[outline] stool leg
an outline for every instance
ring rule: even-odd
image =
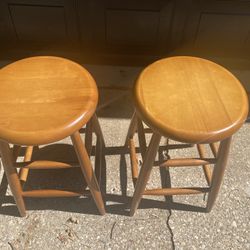
[[[126,138],[125,144],[125,148],[129,148],[130,157],[131,169],[133,183],[134,187],[135,187],[137,179],[138,179],[138,171],[139,173],[138,166],[138,162],[136,154],[136,149],[135,144],[133,138],[135,133],[137,129],[137,116],[135,111],[134,113],[131,120]]]
[[[232,137],[229,137],[221,142],[220,145],[218,153],[217,162],[214,168],[213,172],[211,185],[211,189],[209,193],[206,210],[208,211],[206,212],[210,212],[213,206],[218,194],[222,181],[224,173],[227,163],[230,148],[231,138]]]
[[[2,159],[3,166],[11,191],[13,195],[20,214],[23,218],[26,214],[26,211],[24,201],[22,195],[22,190],[19,178],[16,170],[13,166],[14,161],[13,160],[13,156],[8,143],[1,141],[0,142],[0,148]]]
[[[105,143],[104,138],[99,122],[97,117],[95,113],[92,118],[93,126],[93,128],[97,136],[99,136],[101,140],[104,147],[105,147]]]
[[[21,168],[19,174],[19,178],[23,186],[26,181],[28,176],[29,170],[28,168]],[[26,149],[24,158],[24,162],[28,162],[31,161],[33,152],[33,146],[28,146]]]
[[[130,216],[133,216],[136,210],[137,209],[141,199],[144,191],[145,191],[146,185],[150,175],[156,155],[156,154],[158,150],[161,137],[161,135],[154,133],[153,134],[148,147],[145,155],[145,159],[143,162],[138,179],[136,183],[135,191],[133,197],[130,212]]]
[[[134,116],[132,116],[128,131],[126,138],[125,145],[126,146],[128,145],[129,141],[129,139],[132,139],[137,129],[137,116],[135,111],[133,115]]]
[[[8,181],[5,173],[3,173],[3,175],[0,186],[0,196],[3,197],[5,196],[7,191],[8,185]],[[0,203],[0,205],[1,207],[4,201],[3,200],[3,199],[2,199]]]
[[[143,124],[141,119],[137,116],[137,120],[138,136],[139,142],[142,158],[144,160],[146,152],[146,148],[147,148],[145,135],[144,130]]]
[[[79,162],[83,173],[93,198],[101,215],[104,215],[105,213],[104,203],[103,202],[102,197],[99,186],[94,173],[89,157],[83,142],[82,141],[81,137],[78,131],[71,135],[71,139],[78,157]]]
[[[103,152],[105,147],[105,143],[102,131],[97,117],[95,113],[92,118],[93,125],[93,129],[95,133],[97,138],[96,141],[95,161],[95,174],[99,184],[99,186],[101,182],[102,164],[104,159],[105,162],[105,156]]]
[[[92,147],[92,121],[90,120],[86,125],[85,141],[85,145],[87,152],[89,156],[91,155]]]
[[[103,158],[102,153],[103,155],[102,149],[103,145],[102,147],[102,141],[99,137],[98,135],[96,142],[95,159],[95,172],[96,178],[98,182],[99,186],[101,183],[101,179],[102,163],[102,156]]]

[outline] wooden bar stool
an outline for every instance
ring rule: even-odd
[[[135,190],[132,201],[130,214],[133,215],[137,208],[143,195],[178,195],[204,193],[208,192],[208,198],[206,210],[210,211],[214,203],[220,187],[227,162],[232,135],[241,127],[248,115],[248,99],[245,91],[238,80],[228,71],[221,66],[204,59],[192,57],[179,56],[160,60],[148,66],[140,75],[134,87],[134,98],[136,111],[132,119],[128,133],[127,140],[130,151],[133,181],[135,185]],[[160,140],[162,136],[181,142],[196,144],[200,158],[190,158],[170,159],[160,162],[160,167],[202,166],[204,171],[207,182],[207,187],[187,187],[173,188],[145,189],[152,169],[159,146]],[[143,163],[139,174],[135,145],[133,138],[136,131],[138,132],[139,142]],[[205,152],[204,144],[209,144],[214,157],[206,157]],[[149,145],[146,144],[145,135],[145,130],[152,130],[152,136]],[[145,129],[143,122],[149,127]],[[210,165],[214,165],[213,169]]]
[[[91,193],[101,215],[105,214],[105,210],[100,189],[89,158],[92,145],[92,132],[96,133],[97,137],[97,143],[96,148],[98,150],[96,158],[100,159],[101,149],[104,143],[101,130],[95,112],[98,100],[98,92],[96,84],[91,75],[81,66],[69,60],[63,58],[42,56],[40,57],[33,57],[21,60],[8,65],[0,70],[0,150],[5,174],[3,178],[7,178],[7,180],[21,216],[25,216],[26,212],[23,197],[68,197]],[[82,172],[86,180],[89,190],[78,192],[53,189],[48,190],[42,189],[36,190],[24,191],[21,184],[20,179],[25,183],[29,169],[61,169],[74,167],[72,165],[60,162],[46,161],[31,161],[33,147],[39,145],[52,143],[68,137],[70,136],[79,161]],[[16,161],[19,150],[22,145],[27,146],[24,162],[18,163]],[[86,123],[86,148],[81,138],[79,131]],[[21,168],[18,174],[17,168]],[[9,144],[15,145],[11,148]]]

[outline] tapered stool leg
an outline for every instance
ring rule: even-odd
[[[91,156],[92,146],[92,124],[91,119],[86,125],[85,140],[85,144],[86,150],[89,156]]]
[[[26,181],[28,176],[29,170],[28,168],[21,168],[19,174],[19,178],[22,184],[23,185]],[[33,146],[28,146],[26,149],[24,158],[24,162],[32,161],[31,160],[33,152]]]
[[[96,142],[95,159],[95,173],[97,180],[100,186],[101,180],[102,165],[103,155],[103,148],[102,141],[98,135]]]
[[[136,183],[135,191],[133,196],[130,213],[130,216],[133,216],[136,210],[137,209],[141,199],[144,191],[145,191],[146,185],[150,175],[156,155],[156,154],[158,150],[161,137],[161,135],[154,133],[153,134],[148,147],[145,155],[145,159],[143,162],[138,179]]]
[[[96,114],[94,114],[92,118],[93,126],[93,128],[97,136],[99,136],[102,141],[103,146],[105,147],[105,143],[104,138],[99,122]]]
[[[129,139],[133,138],[134,135],[137,129],[137,116],[135,111],[134,113],[131,120],[129,127],[128,132],[126,137],[125,146],[127,146],[129,142]]]
[[[146,148],[147,148],[145,135],[144,130],[143,124],[142,120],[138,117],[137,116],[137,120],[138,136],[139,142],[142,158],[144,160],[146,152]]]
[[[103,159],[105,162],[104,148],[105,150],[105,143],[102,131],[97,117],[95,113],[92,118],[93,127],[93,131],[95,132],[97,138],[96,141],[95,161],[95,174],[98,181],[99,185],[101,184],[101,176],[103,164]]]
[[[133,138],[135,133],[136,133],[137,127],[137,116],[135,111],[134,113],[131,120],[128,131],[125,143],[125,147],[129,146],[130,158],[131,166],[131,170],[132,178],[134,186],[135,187],[137,179],[138,179],[139,172],[138,165],[138,160],[136,154],[136,148],[135,143]]]
[[[2,158],[3,167],[12,193],[19,211],[20,214],[23,218],[26,214],[26,211],[24,201],[22,195],[22,190],[19,178],[16,170],[13,166],[14,161],[13,160],[13,156],[10,148],[8,143],[1,141],[0,142],[0,150]]]
[[[80,135],[78,131],[71,135],[71,138],[76,152],[77,154],[80,165],[85,178],[88,185],[93,198],[95,202],[100,213],[100,214],[104,215],[105,214],[105,210],[103,201],[99,186],[95,175],[86,149],[83,143]]]
[[[209,193],[206,210],[208,211],[206,212],[210,212],[213,206],[218,194],[222,181],[225,169],[227,164],[230,147],[231,139],[233,137],[230,137],[226,139],[222,141],[221,141],[219,149],[218,154],[217,162],[214,168],[213,174],[212,176],[211,189]]]

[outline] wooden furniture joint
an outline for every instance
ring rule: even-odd
[[[231,73],[221,66],[210,61],[201,58],[184,56],[178,56],[159,60],[146,67],[139,76],[134,87],[134,94],[135,112],[131,120],[125,144],[129,147],[132,177],[135,188],[131,206],[130,215],[134,214],[143,195],[176,195],[208,193],[206,211],[211,211],[219,191],[227,163],[232,135],[241,127],[248,115],[248,99],[245,91],[241,84]],[[151,170],[156,163],[155,160],[162,137],[196,146],[200,158],[168,159],[158,163],[160,167],[179,167],[202,166],[207,183],[207,187],[185,187],[146,189]],[[135,132],[137,133],[142,162],[140,170],[138,165],[137,152],[134,139]],[[206,157],[205,144],[209,145],[213,158]],[[152,136],[148,145],[145,138],[145,133],[151,132]],[[174,145],[166,145],[166,149],[175,148],[182,148]]]
[[[105,214],[105,209],[99,185],[101,178],[101,165],[103,157],[104,138],[95,112],[98,100],[98,92],[96,84],[89,72],[79,65],[69,60],[63,58],[48,56],[39,56],[20,60],[3,67],[0,71],[0,150],[4,171],[4,176],[7,180],[21,216],[26,216],[26,211],[23,197],[55,197],[88,195],[91,194],[101,215]],[[30,169],[62,169],[75,167],[76,164],[48,161],[32,161],[32,156],[34,149],[40,145],[56,142],[67,137],[70,137],[74,147],[79,163],[78,165],[81,169],[87,183],[89,190],[73,191],[47,189],[23,191],[23,187],[27,179]],[[97,138],[95,149],[95,173],[90,160],[90,156],[92,149],[92,138],[94,132]],[[16,162],[22,146],[26,146],[25,156],[23,162]],[[85,144],[82,140],[79,130],[86,125]],[[17,173],[17,168],[21,169]],[[14,147],[10,148],[11,143]]]

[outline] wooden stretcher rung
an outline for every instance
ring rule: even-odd
[[[18,168],[36,169],[63,169],[68,168],[77,167],[80,165],[77,163],[67,163],[52,161],[33,161],[31,162],[19,162],[15,163],[15,167]]]
[[[199,166],[209,164],[214,164],[216,163],[216,159],[212,158],[179,158],[177,159],[170,159],[164,162],[159,166],[164,167],[174,167],[195,166]]]
[[[210,188],[192,187],[185,187],[183,188],[171,188],[153,189],[148,189],[144,191],[143,195],[165,195],[163,196],[172,195],[179,195],[196,194],[209,192]]]
[[[137,116],[137,124],[138,138],[139,142],[140,150],[142,157],[143,161],[144,160],[147,148],[147,145],[145,135],[143,123]]]
[[[186,143],[184,145],[184,143],[182,144],[168,144],[164,146],[159,146],[162,147],[163,147],[167,149],[168,150],[181,149],[190,148],[194,146],[194,144],[190,144]]]
[[[25,197],[34,197],[41,198],[58,197],[73,197],[85,195],[90,195],[90,191],[88,190],[86,190],[82,192],[77,192],[61,190],[51,189],[42,189],[40,190],[35,190],[27,191],[23,191],[22,194]]]
[[[153,133],[153,130],[147,127],[145,128],[144,126],[144,133]]]

